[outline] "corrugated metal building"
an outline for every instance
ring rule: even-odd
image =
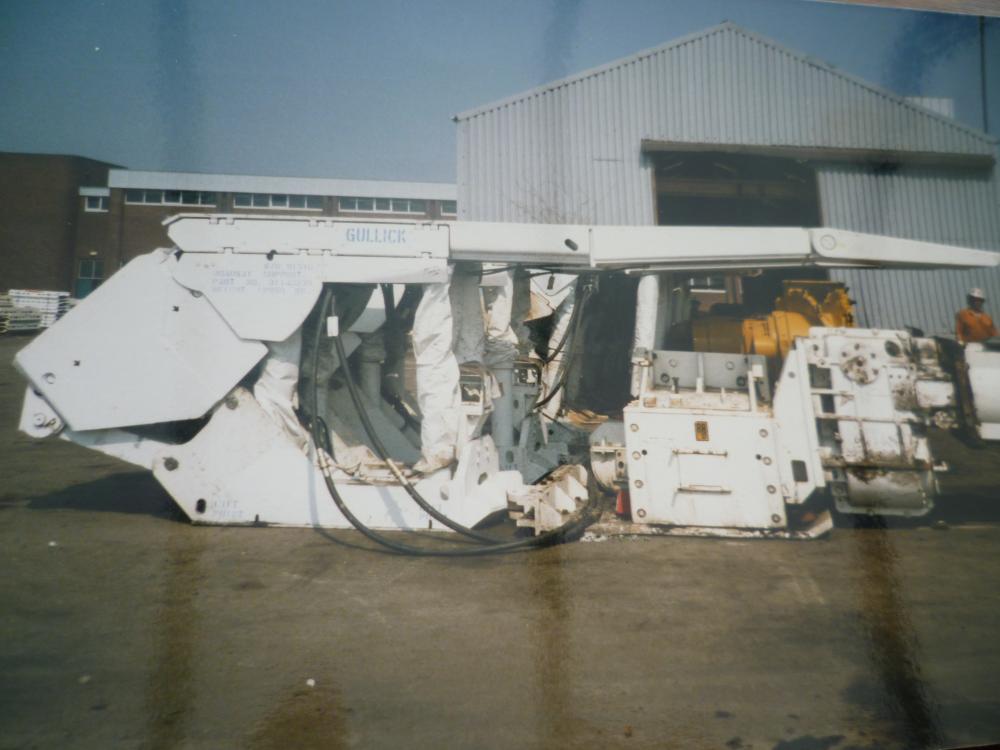
[[[997,140],[905,98],[858,79],[728,22],[694,35],[458,115],[458,195],[461,219],[629,224],[743,224],[826,225],[840,228],[1000,250],[1000,192],[996,168]],[[860,325],[888,327],[917,326],[936,333],[952,331],[954,314],[970,285],[983,286],[994,305],[1000,300],[1000,274],[994,271],[938,272],[836,271],[834,276],[847,282],[860,307]]]

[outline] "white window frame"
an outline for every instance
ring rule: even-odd
[[[392,212],[395,213],[420,214],[427,214],[427,203],[426,199],[406,199],[392,198]],[[424,210],[415,210],[410,207],[415,200],[421,200],[424,204]],[[398,210],[396,206],[397,201],[406,203],[406,210]]]
[[[439,205],[440,213],[442,217],[457,217],[457,201],[453,200],[440,200]],[[445,204],[454,204],[454,210],[450,211],[445,210]]]
[[[338,210],[342,212],[351,213],[375,213],[375,198],[363,196],[338,197]],[[371,209],[357,208],[357,202],[362,200],[370,200],[372,205]],[[354,201],[354,208],[345,207],[345,201]]]
[[[233,208],[248,210],[306,211],[317,212],[322,212],[323,196],[317,195],[293,194],[281,194],[234,192],[233,197]],[[290,206],[292,197],[303,197],[305,204],[301,207]],[[253,198],[265,195],[267,199],[267,205],[254,205]],[[250,205],[237,205],[238,196],[246,196],[250,201]],[[320,205],[315,207],[307,205],[310,198],[318,200]],[[284,205],[274,205],[274,197],[284,198]]]
[[[108,196],[94,196],[88,195],[84,197],[84,211],[92,213],[101,213],[108,212]],[[98,204],[97,208],[92,208],[89,203],[93,200],[96,200]]]
[[[367,214],[371,213],[392,214],[427,215],[427,199],[393,198],[362,196],[344,196],[338,198],[338,210],[343,213],[358,213]],[[424,210],[414,210],[410,207],[413,201],[424,201]],[[371,201],[372,208],[357,208],[357,201]],[[377,208],[377,201],[389,201],[389,210]],[[354,207],[345,207],[345,202],[354,202]]]
[[[218,207],[218,191],[205,191],[170,189],[149,189],[127,188],[125,192],[125,201],[126,205],[169,206],[210,207]],[[195,193],[198,197],[198,203],[184,202],[183,193]],[[179,193],[179,199],[175,201],[167,201],[164,195],[168,192]],[[148,193],[160,193],[160,201],[150,201],[146,200]],[[142,200],[129,200],[129,192],[137,192],[142,193]],[[204,196],[209,195],[213,196],[212,202],[204,202]]]
[[[104,262],[102,258],[80,258],[77,271],[77,278],[83,280],[88,280],[92,281],[97,280],[102,281],[105,279],[104,272]],[[83,275],[84,265],[88,263],[93,265],[92,273],[96,273],[98,265],[100,265],[100,275]]]

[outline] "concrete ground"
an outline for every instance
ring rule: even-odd
[[[23,385],[8,363],[26,338],[0,339],[0,748],[704,748],[805,750],[961,746],[1000,740],[1000,512],[998,450],[965,456],[954,441],[946,445],[964,469],[952,484],[966,495],[922,522],[837,528],[829,539],[813,542],[658,539],[580,544],[494,559],[456,561],[402,558],[364,551],[357,533],[322,534],[311,530],[193,527],[180,518],[151,476],[116,461],[57,440],[34,442],[15,432]]]

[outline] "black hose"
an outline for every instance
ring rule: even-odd
[[[449,518],[428,503],[396,466],[377,433],[369,418],[349,367],[347,355],[339,335],[333,337],[336,352],[340,361],[348,391],[359,418],[378,455],[388,466],[395,477],[418,506],[436,520],[460,534],[484,543],[493,544],[499,542],[494,537],[473,530]]]
[[[589,281],[581,284],[579,297],[575,302],[569,325],[558,346],[545,362],[549,364],[557,356],[568,341],[572,343],[571,349],[575,348],[576,342],[582,319],[584,306],[593,292],[593,285]],[[553,399],[565,385],[568,380],[569,368],[564,366],[556,385],[540,400],[532,407],[532,411],[539,411]]]
[[[420,556],[466,557],[501,553],[548,546],[562,542],[591,523],[590,518],[595,502],[589,497],[574,519],[557,528],[534,537],[504,543],[474,532],[444,516],[434,509],[398,471],[375,432],[366,414],[350,372],[345,350],[338,334],[333,338],[351,397],[370,439],[407,491],[423,510],[455,530],[464,529],[467,534],[489,540],[488,544],[471,548],[443,550],[417,547],[393,541],[368,527],[355,516],[344,502],[331,475],[329,461],[319,457],[319,466],[329,493],[340,511],[349,522],[367,538],[395,552]],[[311,425],[312,438],[317,449],[323,447],[329,455],[332,446],[326,427],[319,416],[314,414]],[[318,403],[318,369],[321,326],[317,324],[314,335],[313,370],[313,404]],[[326,287],[319,307],[321,320],[329,304],[331,289]]]
[[[546,365],[551,363],[560,354],[570,338],[574,329],[574,325],[577,311],[580,307],[581,300],[576,292],[574,292],[574,308],[572,313],[570,322],[559,343],[551,353],[541,359]],[[577,281],[577,290],[580,289],[581,280]]]

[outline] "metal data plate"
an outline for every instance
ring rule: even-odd
[[[652,353],[654,385],[658,388],[671,388],[676,378],[679,388],[694,388],[699,374],[699,360],[701,364],[700,369],[706,388],[724,388],[728,390],[746,391],[751,366],[758,363],[763,374],[761,397],[765,400],[770,400],[770,388],[767,378],[766,358],[760,355],[748,355],[732,353],[689,352],[677,351],[657,350]]]
[[[81,431],[176,421],[201,417],[220,399],[266,354],[266,347],[258,341],[240,340],[204,297],[196,296],[174,281],[171,272],[176,260],[167,252],[159,251],[133,259],[65,316],[16,355],[16,365],[73,430]]]

